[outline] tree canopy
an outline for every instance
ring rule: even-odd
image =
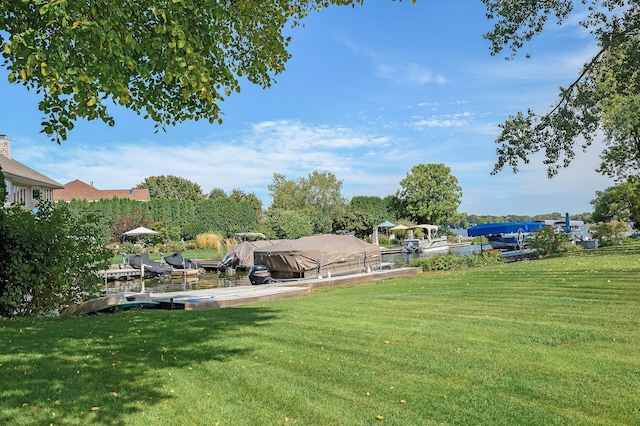
[[[451,169],[443,164],[421,164],[414,167],[400,183],[401,188],[396,196],[402,201],[406,215],[421,224],[446,225],[453,222],[457,215],[457,209],[461,202],[462,190],[458,183],[457,178],[451,174]]]
[[[635,230],[640,230],[640,180],[636,179],[632,179],[608,188],[603,191],[596,191],[596,196],[591,202],[594,208],[593,220],[597,222],[619,221],[624,222],[632,222]]]
[[[300,212],[311,219],[314,232],[319,233],[331,232],[336,221],[341,218],[348,203],[341,194],[342,182],[331,172],[326,171],[320,172],[315,170],[306,177],[295,180],[288,179],[282,174],[274,173],[273,182],[269,187],[269,191],[272,198],[272,203],[270,208]]]
[[[190,119],[205,119],[212,123],[222,121],[220,103],[233,93],[240,92],[240,80],[244,80],[262,87],[270,87],[276,74],[283,72],[290,55],[287,49],[291,39],[282,32],[287,25],[295,26],[312,11],[333,5],[360,5],[364,0],[233,0],[209,2],[142,0],[100,0],[91,2],[72,0],[3,0],[0,4],[0,45],[9,81],[35,90],[42,97],[38,108],[46,115],[41,130],[59,143],[64,140],[77,119],[99,119],[113,126],[114,120],[108,108],[109,104],[121,105],[155,121],[158,126],[172,125]]]
[[[149,189],[151,199],[162,198],[196,201],[204,197],[200,185],[185,178],[169,175],[155,176],[148,177],[141,183],[136,186],[140,189],[144,188]]]
[[[640,159],[640,72],[640,41],[637,32],[640,27],[640,3],[632,0],[582,0],[586,12],[579,23],[591,32],[600,48],[596,55],[583,66],[578,78],[566,87],[561,87],[558,100],[548,112],[540,115],[531,110],[512,115],[500,126],[502,130],[496,141],[500,145],[497,149],[498,159],[492,173],[496,173],[508,165],[516,173],[520,163],[528,163],[531,154],[544,151],[548,174],[551,178],[563,167],[567,167],[575,157],[576,149],[586,150],[601,130],[608,146],[601,155],[602,161],[598,172],[622,180],[639,173]],[[542,31],[549,18],[554,17],[559,25],[568,19],[577,2],[569,0],[548,0],[532,2],[519,2],[516,8],[512,2],[497,0],[483,0],[488,9],[488,18],[497,20],[494,30],[484,36],[492,42],[492,53],[497,54],[507,45],[514,53],[536,34]]]

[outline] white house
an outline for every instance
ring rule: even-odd
[[[11,142],[6,136],[0,134],[0,165],[5,178],[5,184],[8,196],[4,203],[15,204],[19,204],[24,206],[29,209],[35,208],[41,200],[53,201],[53,189],[63,189],[64,186],[52,179],[11,158]]]

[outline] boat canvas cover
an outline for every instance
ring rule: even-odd
[[[235,253],[239,260],[239,266],[245,267],[249,268],[254,265],[254,251],[259,248],[264,248],[278,243],[283,240],[258,240],[256,241],[245,241],[235,246],[231,249],[229,253]]]
[[[266,265],[271,271],[290,272],[302,272],[311,270],[354,259],[361,259],[379,262],[381,253],[380,247],[361,240],[351,235],[341,235],[328,234],[300,238],[293,240],[284,240],[277,244],[254,250],[254,261],[256,265]]]
[[[467,232],[470,237],[479,236],[501,235],[504,234],[517,233],[521,230],[522,232],[527,233],[540,229],[544,226],[544,223],[538,222],[505,222],[503,223],[491,223],[478,225],[468,229]]]

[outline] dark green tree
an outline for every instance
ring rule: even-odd
[[[252,206],[259,220],[262,216],[263,211],[262,206],[262,202],[253,192],[247,193],[240,189],[234,188],[230,193],[229,197],[238,202],[245,200]]]
[[[396,220],[387,208],[387,203],[382,198],[375,196],[355,196],[350,201],[345,211],[342,227],[348,231],[354,231],[358,237],[363,237],[370,234],[375,226],[387,220]]]
[[[270,237],[278,239],[293,239],[313,234],[313,227],[308,217],[296,211],[288,210],[284,210],[276,208],[269,208],[265,214],[265,221],[264,225],[267,233]]]
[[[0,182],[4,183],[0,186],[0,208],[4,207],[4,203],[6,202],[7,198],[7,189],[5,184],[4,186],[5,178],[5,177],[1,167],[0,168]]]
[[[596,191],[596,196],[591,202],[594,208],[593,216],[592,218],[594,222],[603,222],[616,221],[633,223],[634,229],[640,230],[640,179],[631,179],[627,181],[608,188],[603,191]]]
[[[197,201],[203,197],[202,188],[197,184],[187,179],[170,175],[165,175],[161,176],[154,176],[146,178],[143,182],[137,185],[137,188],[145,188],[149,189],[151,199],[162,198]]]
[[[213,188],[209,193],[207,198],[211,199],[222,198],[227,198],[227,194],[226,193],[223,189],[219,188]]]
[[[246,232],[255,230],[258,225],[258,220],[252,206],[245,200],[238,202],[228,197],[219,197],[214,199],[204,199],[199,201],[196,205],[196,214],[197,222],[208,232],[220,233],[225,236],[230,237],[239,232]]]

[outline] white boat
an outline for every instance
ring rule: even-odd
[[[407,228],[408,230],[419,229],[423,229],[423,238],[410,238],[403,240],[402,253],[446,253],[450,250],[450,245],[446,236],[437,237],[438,226],[422,224],[413,226]]]

